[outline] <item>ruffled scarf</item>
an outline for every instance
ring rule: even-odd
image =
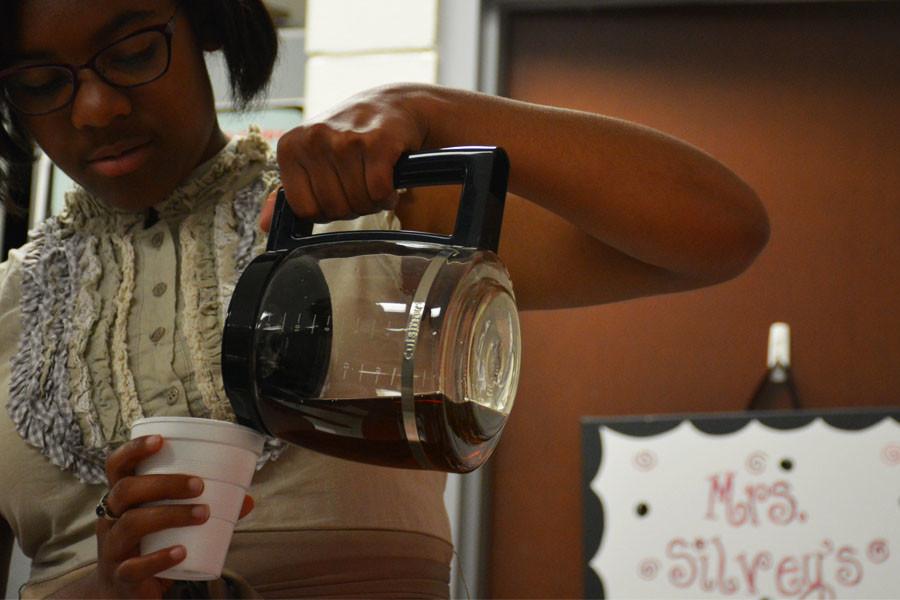
[[[80,188],[67,194],[65,211],[38,227],[24,257],[21,296],[22,332],[18,353],[13,357],[8,412],[20,435],[58,467],[72,471],[83,483],[105,483],[105,461],[111,449],[125,440],[133,422],[144,415],[128,362],[127,323],[135,282],[133,231],[142,225],[145,215],[112,209]],[[262,200],[278,183],[277,168],[265,142],[254,130],[248,137],[233,141],[200,168],[162,204],[155,207],[161,217],[185,215],[179,233],[181,257],[179,284],[184,298],[183,330],[199,393],[210,418],[234,421],[234,415],[223,389],[220,364],[221,336],[227,304],[242,269],[264,248],[265,240],[257,225]],[[115,298],[100,297],[100,279],[112,277],[115,284]],[[259,464],[276,457],[284,445],[271,438]],[[107,414],[118,414],[111,428]],[[88,346],[95,350],[88,361]]]

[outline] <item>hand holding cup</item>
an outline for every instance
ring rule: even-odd
[[[210,520],[211,512],[208,499],[218,486],[188,471],[151,472],[154,463],[159,471],[160,453],[165,464],[173,442],[157,434],[142,435],[133,431],[133,438],[109,455],[106,466],[109,489],[105,502],[111,518],[98,518],[96,526],[98,549],[98,564],[91,587],[102,595],[113,597],[160,597],[172,584],[172,579],[185,579],[177,571],[189,554],[196,554],[207,563],[209,555],[204,549],[190,547],[190,536],[176,536],[180,532],[199,529]],[[236,521],[252,511],[253,500],[242,492],[238,497],[231,495],[230,513]],[[262,449],[262,438],[248,429],[244,436]],[[187,573],[207,579],[217,578],[222,567],[219,563],[217,573]],[[230,538],[231,523],[228,538],[218,552],[223,562]],[[155,539],[156,547],[147,546]]]
[[[202,493],[203,483],[199,478],[181,474],[142,476],[134,474],[137,464],[159,451],[164,442],[160,436],[148,436],[130,440],[109,455],[106,466],[109,489],[105,504],[113,519],[98,519],[96,525],[98,556],[95,584],[101,594],[113,597],[160,597],[173,582],[155,576],[184,560],[186,552],[184,545],[176,545],[142,556],[139,549],[141,540],[147,534],[168,528],[202,524],[208,517],[208,507],[193,503],[176,506],[144,506],[151,503],[168,499],[194,499]]]
[[[157,577],[181,580],[211,580],[220,577],[236,523],[243,514],[249,487],[266,438],[249,428],[223,421],[186,417],[155,417],[137,420],[132,427],[132,438],[148,435],[161,435],[165,440],[162,448],[136,465],[135,472],[142,476],[165,476],[185,474],[202,479],[202,494],[188,498],[176,497],[149,502],[144,508],[182,507],[198,504],[206,507],[205,519],[194,527],[174,526],[147,533],[140,541],[141,555],[151,555],[173,546],[184,545],[187,557],[177,565],[158,573]]]

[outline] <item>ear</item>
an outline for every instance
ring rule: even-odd
[[[201,44],[202,50],[206,52],[212,52],[217,51],[223,49],[224,43],[209,32],[207,32],[203,37]]]
[[[203,51],[208,52],[212,52],[220,50],[224,47],[224,42],[214,23],[209,21],[199,23],[199,25],[195,30],[200,45]]]

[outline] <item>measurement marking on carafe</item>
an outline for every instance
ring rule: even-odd
[[[300,325],[302,318],[302,313],[301,311],[298,315],[297,319],[292,329],[294,333],[295,332],[299,332],[301,329],[301,325]]]
[[[263,314],[260,318],[259,324],[259,328],[264,331],[271,331],[275,329],[275,326],[271,322],[271,315]]]
[[[377,384],[380,377],[384,374],[381,367],[376,367],[374,371],[366,370],[361,366],[359,373],[360,377],[359,379],[361,383],[363,375],[370,375],[374,376],[374,384]]]
[[[390,386],[393,387],[397,374],[397,369],[395,366],[392,371],[391,379],[390,382]]]
[[[311,334],[314,333],[317,328],[316,322],[317,320],[317,314],[314,314],[312,322],[312,324],[306,327],[310,332]]]

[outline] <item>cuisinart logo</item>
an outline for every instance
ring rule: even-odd
[[[412,302],[410,310],[410,315],[405,337],[404,346],[404,351],[403,355],[405,360],[409,360],[413,357],[420,330],[420,324],[425,308],[425,302]]]

